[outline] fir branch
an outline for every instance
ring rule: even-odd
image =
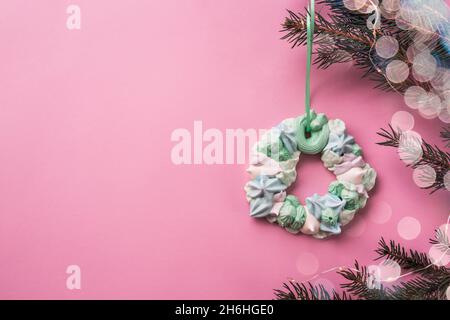
[[[314,60],[314,64],[318,64],[319,67],[325,69],[333,64],[347,62],[353,59],[357,61],[359,56],[364,56],[374,44],[374,40],[366,32],[361,32],[360,28],[353,27],[340,19],[336,17],[330,21],[326,20],[321,14],[317,13],[315,19],[315,30],[314,37],[315,49],[314,53],[316,56]],[[292,44],[292,47],[303,45],[307,39],[306,14],[299,13],[297,14],[288,10],[288,16],[282,26],[282,32],[286,34],[282,38]],[[364,62],[359,65],[364,68]]]
[[[336,39],[348,41],[361,47],[370,48],[374,43],[373,39],[366,35],[353,32],[359,29],[349,26],[344,26],[340,24],[333,24],[326,20],[320,13],[316,13],[315,22],[315,36],[322,34],[326,34],[331,36]],[[293,48],[305,43],[307,38],[307,29],[306,14],[299,13],[297,14],[292,11],[288,10],[289,17],[287,17],[282,25],[282,31],[286,34],[281,38],[292,44]],[[338,22],[336,17],[334,22]]]
[[[390,131],[389,129],[389,131],[381,127],[380,132],[376,133],[385,139],[386,140],[378,143],[376,144],[384,146],[394,147],[398,148],[400,143],[401,133],[394,130],[392,126],[389,124]]]
[[[390,291],[393,299],[400,300],[444,300],[446,297],[446,290],[450,284],[450,274],[447,273],[446,275],[437,275],[433,277],[418,277],[403,283],[402,281],[400,285],[394,285]]]
[[[378,56],[374,49],[377,39],[384,35],[394,37],[399,42],[399,49],[397,54],[393,59],[402,61],[411,66],[406,50],[414,43],[415,37],[426,30],[422,30],[417,26],[412,26],[407,30],[399,28],[395,19],[388,19],[380,15],[380,28],[374,31],[367,28],[367,21],[373,13],[362,13],[350,10],[343,4],[342,0],[323,0],[318,2],[328,7],[330,12],[326,19],[321,13],[316,13],[314,42],[315,54],[314,64],[324,69],[336,63],[347,62],[353,60],[356,67],[364,71],[363,76],[376,82],[375,87],[386,91],[394,90],[403,93],[411,86],[419,86],[428,91],[432,88],[430,82],[418,82],[411,73],[406,80],[400,83],[392,83],[384,75],[386,67],[391,59],[383,59]],[[306,42],[307,35],[306,30],[306,14],[289,12],[282,25],[283,39],[288,41],[294,47],[302,45]],[[440,64],[444,67],[450,64],[450,55],[442,42],[449,40],[440,38],[429,40],[433,42],[432,55],[439,60]],[[321,41],[324,37],[328,41]]]
[[[446,188],[444,179],[450,168],[450,153],[443,151],[436,146],[432,146],[423,139],[421,143],[422,154],[421,158],[406,166],[409,166],[415,169],[421,166],[427,165],[434,169],[436,176],[435,181],[429,186],[422,188],[432,190],[431,193]],[[386,140],[376,143],[383,146],[395,147],[398,148],[401,142],[402,133],[393,129],[393,128],[390,124],[388,130],[381,128],[377,134]]]
[[[360,299],[371,300],[389,300],[389,293],[381,285],[379,289],[375,288],[369,288],[369,275],[366,267],[359,265],[358,261],[355,261],[354,269],[348,268],[337,272],[350,282],[341,284],[341,288],[350,294]]]
[[[305,283],[298,283],[292,280],[287,283],[283,283],[283,290],[275,289],[274,291],[276,296],[278,300],[351,300],[351,297],[344,292],[341,296],[334,290],[330,293],[326,290],[324,286],[320,284],[318,285],[314,285],[309,282]]]
[[[338,274],[348,281],[340,285],[343,291],[340,295],[334,291],[330,294],[322,285],[314,286],[309,282],[305,284],[292,281],[283,284],[283,289],[274,290],[277,299],[282,300],[346,300],[354,298],[368,300],[441,300],[446,299],[446,291],[450,284],[450,269],[433,265],[427,255],[413,250],[407,250],[402,246],[392,241],[388,244],[382,237],[378,244],[376,251],[379,255],[377,259],[384,258],[391,259],[397,262],[405,271],[412,271],[413,278],[407,281],[403,281],[398,284],[394,284],[390,288],[386,288],[379,282],[375,287],[370,277],[372,276],[366,267],[360,265],[356,260],[354,268],[339,269]],[[433,244],[441,244],[450,248],[448,236],[441,230],[437,229],[434,238],[429,241]]]
[[[378,255],[377,260],[383,259],[388,259],[392,260],[396,262],[404,269],[424,276],[431,275],[435,276],[444,274],[448,274],[448,270],[444,267],[439,267],[434,265],[426,253],[421,253],[417,251],[413,250],[408,251],[399,244],[394,241],[390,241],[388,245],[383,237],[378,243],[378,247],[375,251]]]

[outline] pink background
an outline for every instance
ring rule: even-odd
[[[360,79],[361,73],[347,63],[324,71],[313,70],[313,102],[316,109],[343,120],[364,150],[366,160],[379,171],[378,185],[367,207],[342,236],[325,241],[290,234],[269,224],[249,217],[243,187],[248,178],[243,165],[172,165],[170,156],[172,131],[178,128],[192,129],[194,120],[202,120],[205,128],[269,128],[282,120],[303,113],[305,49],[291,50],[288,44],[280,40],[280,25],[289,9],[302,10],[306,2],[297,0],[172,0],[158,1],[116,0],[36,1],[14,0],[0,3],[0,197],[0,298],[76,299],[83,298],[195,299],[202,298],[247,299],[273,298],[272,290],[291,277],[301,281],[312,277],[299,271],[307,269],[320,272],[338,265],[351,265],[355,258],[368,265],[375,256],[373,251],[379,238],[396,239],[413,248],[428,251],[433,229],[444,223],[449,212],[449,193],[444,191],[431,195],[414,186],[411,170],[404,166],[394,149],[377,146],[376,130],[388,124],[394,112],[407,109],[400,96],[372,89],[373,83]],[[317,158],[305,157],[298,168],[299,176],[294,193],[302,199],[315,192],[324,193],[333,176],[325,170]],[[405,216],[415,217],[421,223],[421,234],[413,241],[401,240],[396,225]],[[439,121],[426,121],[415,113],[416,129],[427,140],[438,143]],[[80,265],[82,272],[82,290],[66,289],[66,267],[72,264]],[[82,20],[81,30],[66,29],[66,7],[72,3],[81,6]],[[386,209],[392,208],[391,219],[382,225],[372,222],[386,213]],[[329,284],[338,285],[338,279],[331,272],[320,277]],[[304,254],[317,260],[303,261]]]

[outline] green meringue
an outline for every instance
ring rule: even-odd
[[[325,223],[330,226],[336,226],[338,222],[339,218],[339,213],[341,212],[336,212],[332,209],[331,208],[327,208],[322,211],[321,220],[324,224]]]
[[[292,233],[299,233],[301,228],[302,228],[305,223],[306,219],[306,210],[303,206],[299,206],[298,208],[297,206],[296,214],[294,219],[289,226],[286,227],[286,230]]]
[[[289,232],[294,233],[298,233],[305,222],[306,218],[306,212],[303,206],[299,202],[295,196],[290,195],[287,196],[281,209],[278,217],[277,222],[281,227],[286,228]]]
[[[359,195],[356,191],[352,191],[345,189],[343,189],[340,196],[342,200],[345,200],[346,204],[344,208],[344,209],[349,210],[354,210],[359,209]]]
[[[333,181],[330,185],[328,189],[328,192],[339,197],[341,197],[341,194],[345,187],[342,182],[337,181]]]
[[[352,153],[356,155],[356,156],[360,156],[362,155],[362,151],[361,147],[357,144],[353,144],[352,147]]]
[[[324,114],[317,115],[312,111],[312,119],[311,126],[312,130],[308,139],[306,136],[306,118],[302,118],[299,123],[297,134],[297,143],[299,151],[303,152],[307,154],[317,154],[323,151],[328,142],[329,136],[329,128],[327,124],[328,120]]]

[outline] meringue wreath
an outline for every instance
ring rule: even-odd
[[[361,147],[356,144],[354,138],[346,133],[345,123],[338,119],[330,120],[323,114],[317,114],[313,111],[311,115],[311,132],[307,135],[305,130],[306,122],[306,116],[287,119],[277,126],[266,132],[253,147],[251,154],[250,165],[247,171],[251,176],[252,180],[245,185],[246,197],[250,204],[250,216],[257,218],[266,218],[269,222],[277,224],[291,233],[295,234],[302,233],[321,239],[341,233],[341,227],[347,225],[359,210],[365,207],[368,197],[368,191],[372,190],[375,184],[377,174],[375,170],[363,160]],[[294,195],[287,195],[286,191],[296,180],[296,166],[302,152],[308,154],[321,154],[321,159],[327,169],[335,173],[336,179],[330,184],[327,194],[323,195],[315,194],[305,200],[306,205],[302,205]]]

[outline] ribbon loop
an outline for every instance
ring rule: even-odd
[[[306,18],[307,22],[307,55],[306,78],[305,103],[306,125],[306,130],[308,133],[311,132],[311,91],[310,87],[311,77],[311,72],[312,50],[314,33],[315,19],[315,0],[310,0],[309,11]]]

